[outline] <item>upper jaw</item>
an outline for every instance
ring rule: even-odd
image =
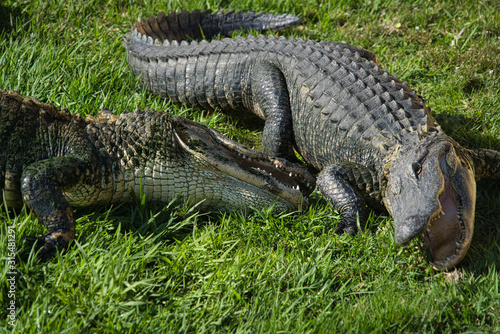
[[[315,188],[315,177],[300,164],[292,163],[280,158],[274,158],[262,153],[248,148],[224,136],[212,128],[178,117],[180,121],[175,132],[178,144],[197,158],[206,162],[223,173],[267,191],[299,208],[307,208],[307,197]]]

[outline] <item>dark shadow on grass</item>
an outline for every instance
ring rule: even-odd
[[[474,273],[480,275],[487,274],[490,269],[494,266],[497,274],[500,275],[500,254],[498,251],[500,244],[500,223],[498,219],[500,216],[500,195],[498,191],[500,188],[500,180],[481,180],[477,182],[477,194],[474,233],[471,245],[471,250],[467,256],[465,261],[466,267],[469,266],[474,269]]]
[[[89,215],[89,224],[91,224],[94,216],[97,223],[105,217],[112,227],[109,233],[114,234],[119,224],[122,232],[130,232],[137,233],[143,236],[162,233],[161,240],[167,240],[182,239],[192,232],[193,225],[199,223],[196,219],[196,217],[208,215],[193,209],[189,209],[179,201],[175,201],[171,204],[151,203],[141,204],[138,202],[124,203],[114,206],[80,208],[75,211],[75,216],[78,217]],[[84,228],[80,237],[84,237],[89,233],[93,233],[90,229]]]
[[[472,131],[470,130],[478,127],[477,121],[462,115],[452,115],[441,114],[437,115],[434,115],[437,121],[441,126],[445,133],[451,137],[461,145],[466,148],[472,149],[477,148],[484,148],[500,150],[500,140],[498,140],[482,135],[476,131]],[[491,147],[483,147],[484,143],[491,143]]]
[[[0,33],[4,32],[8,34],[12,31],[14,27],[13,24],[15,24],[15,18],[21,16],[21,10],[18,8],[11,8],[4,4],[0,4]]]
[[[149,203],[145,204],[135,203],[122,203],[117,205],[93,206],[73,209],[77,232],[76,239],[82,244],[86,243],[88,239],[92,239],[92,234],[103,228],[97,224],[105,224],[107,233],[112,236],[120,229],[120,234],[132,233],[147,237],[151,235],[162,234],[158,239],[167,243],[174,242],[174,240],[181,240],[192,234],[194,224],[198,225],[217,218],[218,213],[206,213],[188,208],[179,201],[175,201],[171,204]],[[23,251],[19,253],[20,258],[27,263],[33,244],[36,252],[43,246],[44,242],[31,240],[30,239],[41,235],[24,235],[25,242]],[[73,242],[68,249],[64,253],[75,251],[75,245]],[[86,222],[82,224],[80,219],[87,216]],[[198,218],[203,215],[203,219]]]

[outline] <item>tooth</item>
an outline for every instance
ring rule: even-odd
[[[310,187],[310,183],[308,181],[307,185],[308,189]]]
[[[290,171],[289,176],[292,177],[292,172],[291,173]]]
[[[242,155],[243,159],[246,159],[246,156],[244,155]]]

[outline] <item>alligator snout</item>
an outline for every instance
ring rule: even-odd
[[[395,242],[400,246],[406,245],[410,241],[414,238],[421,234],[426,227],[428,222],[424,217],[418,216],[412,216],[401,221],[395,221]]]

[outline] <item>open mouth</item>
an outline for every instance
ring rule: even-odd
[[[264,154],[252,150],[241,148],[234,150],[234,148],[220,147],[218,154],[222,153],[229,157],[234,161],[238,161],[238,166],[242,171],[246,171],[247,175],[241,178],[252,184],[253,176],[259,179],[265,180],[266,184],[265,186],[271,193],[288,200],[300,206],[307,204],[307,196],[314,190],[315,184],[315,178],[306,170],[298,164],[289,162],[284,159],[270,157]],[[241,174],[233,169],[232,173],[228,170],[228,174],[234,173],[234,176],[240,178]],[[297,202],[296,198],[301,198],[301,204]],[[221,164],[217,168],[224,169]],[[256,186],[261,183],[255,183]]]
[[[466,254],[468,247],[464,247],[466,242],[466,231],[465,224],[461,216],[461,202],[450,181],[445,178],[445,187],[444,192],[440,195],[439,200],[441,207],[431,219],[422,235],[422,241],[431,259],[431,263],[436,270],[443,270],[454,266],[460,262]]]
[[[249,157],[238,152],[238,157],[241,161],[243,168],[247,168],[264,176],[270,177],[286,187],[295,190],[300,191],[306,195],[310,194],[314,189],[314,180],[310,179],[309,175],[304,173],[304,171],[294,164],[283,159],[273,158],[266,160],[259,159],[262,157]]]
[[[284,159],[271,157],[260,152],[247,148],[236,142],[222,135],[213,129],[182,119],[185,125],[179,125],[176,134],[179,143],[186,150],[225,174],[264,190],[298,207],[307,208],[307,196],[315,189],[315,177],[301,165],[297,163],[292,163]]]

